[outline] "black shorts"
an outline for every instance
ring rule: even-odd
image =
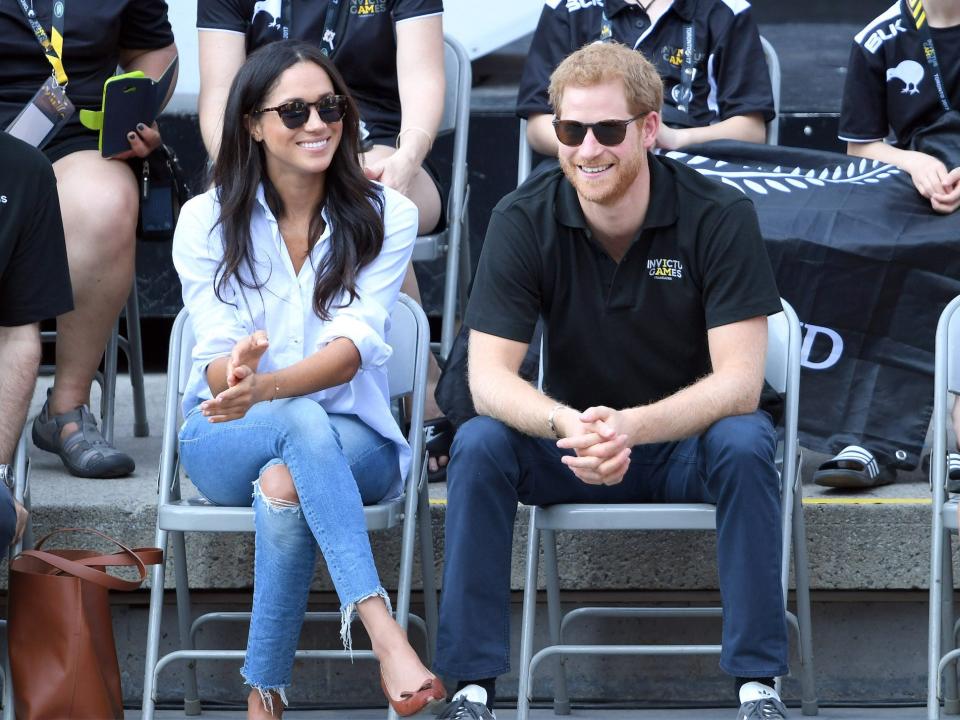
[[[42,149],[51,164],[62,158],[75,152],[87,150],[99,150],[99,139],[97,133],[86,128],[80,123],[78,116],[74,115]]]

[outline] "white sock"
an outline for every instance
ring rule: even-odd
[[[765,684],[755,681],[751,681],[742,685],[739,691],[739,699],[741,704],[748,702],[764,699],[771,699],[780,700],[778,693],[772,688]]]
[[[479,703],[485,706],[487,701],[487,693],[485,689],[478,685],[471,684],[465,686],[453,696],[452,701],[456,701],[464,697],[467,701]]]

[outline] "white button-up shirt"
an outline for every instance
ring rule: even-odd
[[[206,378],[206,367],[216,358],[228,356],[238,341],[258,330],[265,330],[270,344],[259,364],[259,372],[268,373],[292,366],[341,336],[352,341],[362,358],[359,372],[347,383],[308,394],[329,413],[354,414],[375,431],[397,444],[402,477],[406,475],[411,451],[390,410],[386,363],[392,351],[385,339],[391,311],[397,298],[414,246],[418,224],[417,207],[398,192],[383,186],[385,238],[379,255],[358,274],[356,288],[358,296],[346,307],[338,308],[349,296],[343,293],[333,300],[330,321],[321,320],[312,309],[316,270],[330,249],[331,223],[325,209],[323,213],[326,228],[297,275],[279,231],[278,222],[267,205],[261,185],[251,219],[252,256],[260,289],[243,288],[234,275],[219,300],[215,293],[216,269],[223,255],[222,226],[215,225],[220,209],[214,189],[192,199],[182,207],[173,242],[173,261],[181,279],[184,304],[189,311],[196,342],[192,356],[193,364],[183,403],[184,414],[201,402],[212,397]],[[399,495],[402,486],[397,485],[387,497]],[[242,276],[249,281],[249,270],[241,268]]]

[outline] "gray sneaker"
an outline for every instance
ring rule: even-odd
[[[742,703],[736,720],[785,720],[787,717],[786,712],[786,708],[781,701],[770,699],[764,699]]]
[[[49,412],[49,390],[48,397],[39,415],[35,418],[32,429],[32,437],[36,447],[58,455],[69,472],[76,476],[90,478],[113,478],[128,475],[136,468],[133,458],[109,445],[98,428],[94,417],[85,404],[61,415],[51,416]],[[79,428],[61,440],[62,427],[75,422]]]

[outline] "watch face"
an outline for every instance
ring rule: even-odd
[[[9,488],[12,489],[14,482],[13,473],[9,465],[4,464],[0,464],[0,481]]]

